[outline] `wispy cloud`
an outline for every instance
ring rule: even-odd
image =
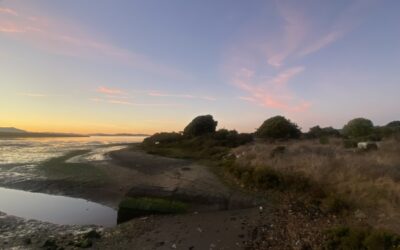
[[[268,80],[260,81],[255,78],[254,72],[248,69],[244,68],[237,72],[233,80],[234,84],[249,95],[247,96],[242,96],[238,98],[264,107],[276,109],[288,112],[304,112],[310,107],[311,103],[303,100],[298,100],[291,95],[287,87],[287,83],[295,76],[305,69],[301,67],[294,68],[291,68],[283,72]]]
[[[102,86],[101,86],[97,88],[96,91],[103,94],[114,95],[121,95],[125,93],[123,91],[119,89],[115,89]]]
[[[106,103],[119,105],[136,106],[157,106],[161,107],[166,106],[180,106],[180,104],[166,103],[143,103],[133,102],[116,99],[111,99],[93,98],[89,98],[89,101],[100,103]]]
[[[31,13],[22,12],[18,12],[14,9],[2,7],[0,10],[0,32],[13,37],[13,38],[48,52],[65,56],[96,59],[102,58],[107,62],[117,62],[150,73],[169,77],[173,79],[190,79],[191,77],[184,72],[171,66],[167,65],[140,53],[120,47],[90,34],[88,31],[84,30],[77,25],[72,25],[70,20],[60,20],[43,16],[36,16]]]
[[[95,102],[104,102],[113,104],[117,104],[135,106],[178,106],[179,104],[171,103],[173,104],[163,103],[137,103],[130,100],[136,100],[138,96],[140,99],[147,98],[159,98],[163,100],[168,100],[179,101],[179,99],[199,99],[209,101],[214,101],[217,99],[213,96],[185,94],[180,94],[168,93],[154,90],[150,91],[146,90],[135,90],[131,91],[123,90],[116,88],[107,87],[103,86],[99,86],[96,90],[97,93],[101,94],[101,98],[95,97],[88,100]]]
[[[17,95],[22,96],[30,97],[34,97],[38,98],[47,97],[47,95],[38,93],[23,92],[21,93],[17,93]]]
[[[201,99],[211,101],[215,101],[216,99],[215,97],[209,96],[201,96],[189,94],[174,94],[161,92],[155,91],[151,91],[147,93],[149,96],[156,97],[168,97],[175,98],[194,99]]]
[[[311,107],[311,101],[299,97],[300,93],[296,93],[289,83],[294,82],[296,77],[306,69],[299,63],[302,58],[310,56],[334,43],[356,28],[362,21],[360,13],[367,13],[372,0],[357,0],[352,2],[328,24],[317,22],[303,5],[295,1],[291,2],[285,1],[276,1],[276,9],[281,22],[280,29],[267,29],[263,32],[258,32],[252,35],[241,36],[238,43],[232,45],[225,64],[224,68],[231,83],[243,91],[245,93],[238,99],[268,108],[272,108],[286,112],[305,112]]]
[[[0,15],[1,13],[10,15],[14,16],[18,16],[18,13],[14,10],[10,8],[1,8],[0,6]]]

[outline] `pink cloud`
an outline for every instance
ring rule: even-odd
[[[169,97],[176,98],[193,99],[201,99],[210,101],[214,101],[217,99],[211,96],[197,96],[189,94],[176,94],[166,93],[155,91],[151,91],[147,93],[149,96],[156,97]]]
[[[307,111],[311,106],[311,102],[303,99],[296,94],[288,83],[305,70],[302,66],[286,66],[292,65],[301,59],[325,48],[337,41],[353,30],[362,20],[360,13],[366,13],[371,1],[355,1],[348,4],[344,11],[338,13],[335,19],[326,27],[326,23],[316,22],[303,6],[299,2],[276,1],[277,12],[282,21],[279,29],[266,29],[252,35],[247,32],[241,34],[237,42],[230,47],[224,67],[231,84],[242,90],[244,94],[239,99],[267,108],[271,108],[294,113]]]
[[[96,91],[97,92],[104,94],[113,95],[121,95],[125,93],[122,90],[109,88],[107,87],[101,86],[97,88]]]
[[[68,24],[70,20],[59,20],[42,16],[33,16],[22,12],[18,13],[14,10],[7,8],[0,8],[0,12],[9,14],[5,16],[0,16],[0,33],[9,34],[13,38],[32,46],[48,52],[65,56],[79,57],[93,59],[106,59],[107,62],[119,63],[139,69],[145,72],[166,76],[175,79],[189,79],[192,78],[180,70],[170,66],[156,61],[142,54],[125,49],[112,44],[102,39],[97,38],[81,28],[77,25]]]
[[[132,106],[181,106],[177,104],[155,103],[135,103],[127,101],[115,100],[107,100],[108,103],[115,104],[125,105]]]
[[[280,15],[284,22],[282,32],[279,34],[275,34],[274,37],[278,37],[277,40],[273,41],[275,43],[266,42],[263,49],[266,53],[267,57],[267,63],[272,66],[277,67],[277,68],[282,66],[287,58],[292,55],[305,39],[305,38],[309,31],[309,28],[306,19],[301,11],[298,11],[295,7],[285,4],[281,1],[276,1],[277,9]],[[271,39],[270,36],[267,41]]]
[[[14,16],[18,16],[18,14],[15,10],[8,8],[0,8],[0,13],[3,13]]]
[[[281,110],[287,112],[302,112],[306,111],[310,108],[311,104],[310,102],[299,100],[293,97],[287,87],[287,83],[298,74],[299,74],[305,69],[302,67],[294,67],[283,71],[274,77],[267,80],[261,81],[256,79],[254,72],[246,68],[243,68],[236,73],[232,81],[239,88],[250,96],[241,96],[239,99],[253,103],[263,107],[271,108]]]

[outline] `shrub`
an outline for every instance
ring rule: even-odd
[[[325,137],[320,137],[319,140],[320,144],[324,145],[329,144],[329,137],[323,136]]]
[[[395,128],[400,128],[400,121],[391,121],[393,122],[389,122],[386,126],[386,127]]]
[[[151,136],[144,139],[143,143],[148,144],[166,143],[175,142],[182,140],[183,138],[182,134],[174,132],[169,132],[171,133],[165,132],[160,132],[162,133],[157,133]]]
[[[350,121],[344,126],[342,131],[344,135],[350,138],[357,138],[370,136],[374,131],[374,127],[372,121],[364,118],[357,118]]]
[[[282,139],[299,138],[301,134],[301,132],[297,125],[289,120],[282,116],[276,116],[266,120],[258,129],[256,132],[256,135],[261,138],[278,139]]]
[[[315,127],[311,127],[309,130],[305,135],[306,138],[310,139],[314,139],[324,137],[338,137],[340,136],[340,132],[332,127],[328,127],[322,128],[319,126],[313,126]]]
[[[232,130],[220,129],[213,134],[213,139],[218,140],[220,145],[231,147],[236,147],[250,142],[253,141],[253,137],[251,134],[241,133],[239,134],[236,130]]]
[[[192,137],[199,136],[215,132],[217,125],[218,122],[214,120],[212,116],[210,115],[205,115],[203,116],[199,116],[193,119],[184,129],[184,135]]]
[[[350,209],[350,206],[348,202],[343,199],[338,197],[334,195],[331,195],[326,197],[322,200],[321,209],[324,211],[328,213],[332,213],[337,214]]]
[[[356,148],[357,146],[357,141],[350,139],[344,139],[343,142],[343,146],[346,148]]]
[[[397,235],[387,232],[379,230],[374,230],[370,228],[356,228],[346,227],[342,226],[328,230],[326,233],[327,239],[324,245],[324,249],[330,250],[343,249],[359,249],[366,250],[370,249],[373,250],[377,249],[382,250],[398,249],[400,243],[400,239]]]

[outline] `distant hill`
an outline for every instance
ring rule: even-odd
[[[3,138],[30,138],[51,137],[88,137],[85,135],[76,134],[68,133],[59,133],[39,132],[30,132],[19,129],[12,127],[0,127],[0,139]]]
[[[111,134],[101,133],[97,133],[95,134],[89,134],[89,136],[150,136],[147,134],[141,134],[125,133]]]
[[[26,131],[12,127],[0,127],[0,132],[9,133],[27,133],[27,131]]]

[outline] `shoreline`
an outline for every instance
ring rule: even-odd
[[[183,199],[196,205],[192,206],[191,213],[205,213],[212,214],[222,210],[229,211],[236,211],[225,209],[236,207],[242,207],[248,201],[225,186],[207,167],[192,161],[164,157],[148,154],[135,147],[135,144],[130,144],[125,148],[106,153],[108,160],[84,163],[68,163],[68,158],[85,155],[87,151],[74,152],[60,157],[53,158],[47,161],[51,168],[57,166],[57,169],[50,170],[45,163],[38,167],[38,173],[42,173],[44,178],[32,179],[6,183],[0,183],[2,187],[34,192],[80,198],[99,203],[116,209],[120,201],[127,197],[143,196],[156,197],[173,197],[173,199]],[[141,217],[105,230],[102,226],[81,226],[59,225],[38,221],[20,218],[12,215],[7,215],[0,212],[0,223],[2,227],[2,231],[7,237],[0,238],[0,243],[11,247],[11,240],[17,245],[22,245],[29,248],[25,243],[26,237],[37,240],[31,242],[32,246],[37,247],[49,238],[58,238],[62,235],[69,240],[76,236],[70,231],[81,231],[85,229],[104,230],[113,234],[120,231],[120,227],[129,227],[134,224],[141,224]],[[188,215],[183,214],[174,216],[151,216],[153,224],[158,223],[167,218],[174,218]],[[64,173],[58,172],[58,168],[70,168],[75,166],[80,171]],[[95,173],[104,173],[98,178],[90,178]],[[104,243],[106,245],[111,243],[112,239],[107,238]],[[58,244],[65,246],[66,240],[60,240]],[[87,176],[81,173],[82,169],[89,171]],[[20,231],[13,231],[15,226],[19,227]],[[39,231],[28,235],[22,232],[32,232]],[[130,227],[129,231],[137,230]],[[146,228],[146,225],[141,225],[141,228]],[[74,176],[79,173],[80,177]]]

